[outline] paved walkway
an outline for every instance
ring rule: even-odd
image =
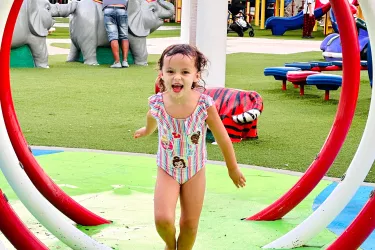
[[[320,47],[321,41],[316,41],[288,40],[274,39],[256,38],[227,37],[227,54],[238,53],[242,52],[251,53],[280,54],[287,54],[304,52],[315,51],[320,51]],[[149,54],[161,54],[164,49],[169,45],[181,42],[179,37],[175,37],[173,38],[151,38],[147,39],[147,47]],[[50,55],[63,54],[69,54],[69,49],[64,49],[51,46],[51,43],[71,43],[70,39],[47,39],[48,50]]]

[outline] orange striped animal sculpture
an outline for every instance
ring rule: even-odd
[[[245,139],[258,139],[257,125],[258,119],[263,110],[263,101],[261,96],[257,93],[258,92],[227,88],[209,88],[204,91],[204,93],[212,97],[214,101],[220,117],[232,142],[239,142]]]

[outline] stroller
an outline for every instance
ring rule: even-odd
[[[249,33],[248,33],[250,37],[254,37],[254,29],[251,24],[247,22],[244,14],[242,10],[235,14],[228,10],[228,22],[227,33],[229,33],[231,31],[237,32],[238,36],[243,37],[245,32],[249,29]],[[229,17],[232,16],[232,18]]]

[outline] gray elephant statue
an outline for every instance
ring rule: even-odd
[[[24,45],[28,45],[31,51],[34,61],[36,67],[48,68],[48,53],[46,41],[46,38],[49,33],[49,29],[54,25],[54,21],[53,17],[66,17],[74,11],[77,5],[77,1],[73,1],[68,4],[61,5],[59,4],[52,4],[47,0],[24,0],[17,19],[13,35],[11,48],[18,48]]]
[[[79,61],[81,50],[83,57],[84,63],[90,65],[98,65],[96,51],[98,46],[110,46],[104,24],[104,17],[102,9],[102,4],[93,0],[81,0],[78,5],[76,11],[71,15],[70,24],[70,35],[72,43],[67,61],[70,62]],[[173,16],[175,11],[174,5],[163,0],[129,0],[128,5],[129,42],[130,50],[133,56],[135,65],[147,65],[147,59],[148,55],[146,43],[146,37],[158,28],[164,23],[163,19],[169,18]]]

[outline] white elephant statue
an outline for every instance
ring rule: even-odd
[[[67,4],[62,5],[58,4],[52,4],[47,0],[24,0],[17,19],[13,35],[11,48],[17,48],[27,44],[31,51],[34,61],[36,67],[48,68],[48,53],[46,39],[49,29],[54,25],[54,21],[53,17],[66,17],[74,11],[77,5],[75,0]]]
[[[90,65],[98,65],[96,51],[97,47],[102,46],[110,46],[104,24],[104,17],[102,9],[102,4],[93,0],[81,0],[78,5],[76,11],[71,15],[70,24],[70,35],[72,43],[67,61],[70,62],[79,61],[81,51],[84,59],[84,63]],[[164,23],[163,19],[170,18],[174,15],[175,11],[174,5],[163,0],[129,0],[128,5],[129,43],[131,52],[133,56],[135,65],[147,65],[147,59],[148,55],[146,43],[146,37],[158,28]]]

